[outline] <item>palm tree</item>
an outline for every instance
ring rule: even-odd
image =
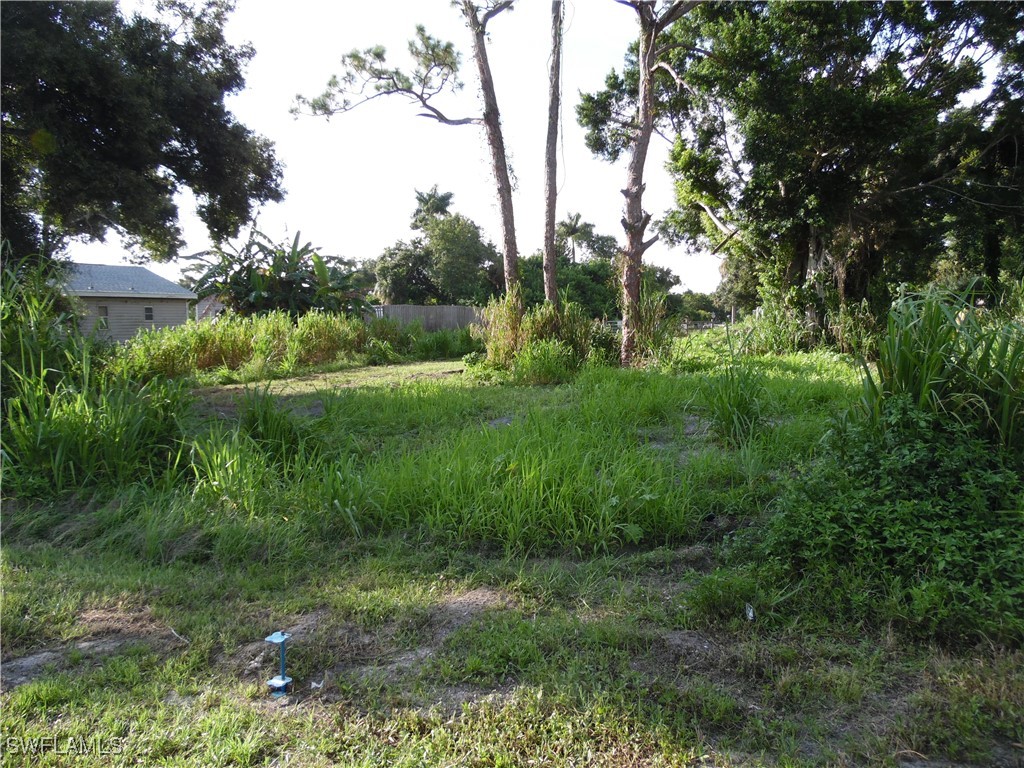
[[[422,230],[430,220],[449,214],[449,210],[454,192],[439,193],[436,183],[428,192],[415,191],[417,207],[412,216],[411,228],[415,230]]]
[[[569,214],[567,218],[559,222],[556,227],[556,240],[565,243],[569,243],[571,249],[569,254],[572,263],[576,263],[576,246],[577,238],[581,232],[581,214],[577,213]]]

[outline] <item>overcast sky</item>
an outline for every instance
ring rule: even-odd
[[[329,2],[325,0],[239,0],[226,32],[233,43],[251,42],[257,52],[247,70],[246,91],[230,98],[228,108],[248,127],[272,140],[284,169],[285,201],[266,206],[259,215],[258,228],[276,242],[293,237],[297,230],[323,253],[361,260],[375,257],[396,241],[410,239],[409,220],[415,205],[415,190],[438,189],[455,193],[452,209],[473,219],[492,242],[501,243],[498,209],[483,128],[475,126],[446,126],[418,116],[416,107],[399,99],[379,100],[330,119],[289,115],[296,94],[318,95],[346,52],[379,44],[386,46],[390,63],[404,66],[416,24],[423,24],[431,35],[453,42],[463,54],[463,91],[440,102],[448,116],[478,115],[481,110],[468,29],[447,0],[390,0],[386,3]],[[590,155],[574,115],[579,93],[599,90],[609,70],[619,67],[637,29],[633,11],[611,0],[566,1],[562,72],[563,97],[557,218],[578,212],[600,232],[621,239],[622,188],[625,182],[624,160],[614,166]],[[546,124],[551,4],[546,0],[519,0],[513,10],[491,20],[489,52],[505,137],[516,184],[515,212],[520,253],[527,256],[543,248],[543,158]],[[719,259],[657,244],[645,254],[646,261],[672,268],[686,289],[709,292],[717,286]],[[647,164],[645,206],[656,218],[672,205],[671,183],[664,166],[669,145],[656,138]],[[187,194],[180,201],[187,254],[207,248],[210,242]],[[124,251],[113,237],[106,244],[73,245],[71,257],[80,262],[121,263]],[[154,271],[177,280],[179,267],[154,265]]]

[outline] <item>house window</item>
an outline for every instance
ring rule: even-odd
[[[98,330],[108,330],[108,307],[100,305],[97,309],[98,318],[96,326]]]
[[[153,307],[147,305],[144,309],[144,319],[147,321],[153,321],[154,315]]]

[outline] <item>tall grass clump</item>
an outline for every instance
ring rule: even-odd
[[[365,326],[358,318],[315,310],[300,316],[287,340],[286,367],[291,370],[331,363],[343,354],[356,352],[362,345],[365,337]]]
[[[783,293],[778,286],[762,285],[760,289],[761,305],[758,310],[739,324],[740,338],[739,351],[744,354],[753,355],[778,354],[805,351],[812,348],[818,339],[815,328],[808,318],[806,307],[815,302],[804,290],[792,289]]]
[[[72,310],[60,293],[59,275],[42,266],[22,264],[5,268],[2,291],[3,379],[2,449],[4,456],[4,490],[18,496],[49,496],[101,485],[114,486],[163,472],[176,464],[182,432],[176,417],[187,408],[188,397],[182,388],[162,381],[143,385],[105,373],[107,346],[79,333]]]
[[[474,337],[470,328],[440,330],[417,335],[414,341],[411,356],[419,360],[440,360],[461,358],[468,354],[482,351],[482,346]]]
[[[189,394],[180,384],[158,379],[141,385],[122,379],[93,379],[87,352],[81,381],[64,378],[50,391],[43,376],[11,372],[13,393],[4,403],[3,449],[6,456],[5,480],[17,495],[45,496],[102,485],[114,487],[174,470],[177,465],[183,433],[178,417],[189,408]]]
[[[534,385],[547,385],[560,384],[570,380],[578,369],[578,363],[570,347],[557,339],[539,339],[526,342],[514,358],[511,371],[513,380],[519,384]]]
[[[478,338],[484,346],[488,364],[498,369],[507,370],[511,367],[512,362],[521,345],[521,329],[523,317],[521,297],[517,288],[512,288],[502,296],[492,298],[483,310],[481,324],[474,328]]]
[[[635,358],[642,364],[650,363],[662,355],[670,347],[673,334],[672,324],[667,321],[666,294],[644,288],[641,294],[634,320],[635,326]]]
[[[475,334],[484,346],[487,365],[494,369],[510,372],[515,380],[521,383],[554,383],[569,380],[586,361],[605,362],[602,345],[607,339],[595,332],[596,324],[587,317],[581,305],[564,300],[558,305],[548,302],[537,305],[520,315],[518,293],[514,291],[490,302],[484,311],[482,324],[475,327]],[[600,346],[594,349],[595,338]]]
[[[1018,452],[1024,451],[1024,320],[998,316],[972,308],[967,295],[956,295],[934,289],[923,293],[901,297],[890,312],[886,333],[881,342],[876,372],[866,369],[864,403],[869,417],[875,425],[881,421],[884,403],[895,397],[906,397],[919,409],[976,428],[1000,445]]]
[[[878,351],[879,330],[874,313],[866,299],[856,304],[843,302],[830,313],[826,320],[828,333],[838,350],[864,360],[876,360]]]
[[[240,428],[259,445],[268,458],[280,465],[284,465],[301,455],[305,447],[303,423],[269,394],[268,388],[264,387],[257,389],[246,389],[240,404]]]
[[[509,551],[568,549],[584,552],[602,551],[642,541],[680,540],[695,535],[700,513],[688,503],[688,489],[677,483],[674,468],[657,456],[634,445],[627,449],[623,430],[609,429],[609,422],[570,425],[548,414],[531,413],[523,422],[498,429],[467,430],[430,449],[381,462],[370,470],[370,478],[384,490],[380,512],[397,527],[423,526],[426,530],[460,541],[472,540],[496,544]]]
[[[710,512],[707,474],[681,472],[674,453],[651,449],[641,435],[678,413],[693,396],[693,385],[683,380],[588,365],[564,392],[573,408],[534,408],[505,425],[482,424],[457,431],[448,431],[414,451],[387,454],[368,464],[363,478],[368,487],[378,489],[378,507],[371,518],[392,529],[420,528],[432,536],[495,545],[513,553],[533,550],[586,552],[613,550],[623,546],[692,540],[700,534],[701,520]]]
[[[216,369],[236,370],[253,359],[257,331],[253,319],[227,312],[213,321],[189,322],[180,326],[156,329],[142,329],[130,340],[116,351],[111,367],[119,374],[129,378],[144,380],[159,376],[174,378]]]
[[[344,359],[363,355],[369,364],[393,363],[408,358],[425,360],[457,358],[480,348],[468,329],[424,333],[417,325],[403,326],[394,320],[383,318],[365,322],[360,318],[314,310],[295,319],[279,311],[250,316],[227,313],[212,321],[191,322],[179,327],[141,330],[132,340],[117,349],[111,362],[111,370],[124,377],[145,381],[156,376],[172,378],[209,372],[223,380],[258,381],[292,375],[300,371],[331,365]]]
[[[762,417],[762,405],[765,394],[765,388],[759,375],[742,362],[732,361],[719,373],[703,376],[701,384],[701,398],[709,415],[712,426],[719,436],[733,447],[739,447],[751,439]]]
[[[17,383],[24,377],[31,381],[37,380],[50,391],[67,376],[79,377],[85,352],[106,351],[103,344],[80,334],[74,307],[61,293],[60,286],[63,274],[60,266],[24,260],[18,263],[10,262],[4,267],[0,287],[0,359],[2,363],[0,385],[4,402],[14,394]]]

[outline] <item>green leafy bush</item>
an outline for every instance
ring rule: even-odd
[[[806,598],[818,609],[842,618],[875,625],[896,624],[918,634],[954,642],[985,637],[1020,644],[1024,638],[1024,518],[1024,468],[1009,452],[997,450],[968,427],[918,407],[907,393],[881,402],[875,423],[857,419],[841,422],[828,442],[829,454],[788,485],[777,505],[779,512],[770,520],[762,546],[774,569],[786,578],[803,580]]]

